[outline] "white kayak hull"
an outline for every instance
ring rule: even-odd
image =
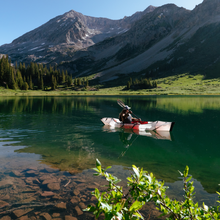
[[[174,122],[155,121],[153,122],[145,122],[145,124],[141,124],[137,122],[138,123],[122,123],[119,119],[115,118],[111,118],[107,117],[106,118],[102,118],[101,120],[104,124],[109,126],[113,128],[116,127],[121,127],[121,128],[137,130],[142,131],[148,130],[151,131],[155,130],[156,131],[171,131],[174,124]]]
[[[121,130],[122,129],[124,130],[124,133],[137,134],[135,135],[145,136],[156,139],[165,140],[173,141],[172,140],[172,139],[169,131],[155,131],[145,130],[143,131],[139,130],[125,129],[116,127],[113,128],[107,125],[104,125],[103,127],[103,131],[108,132],[112,132],[112,133],[116,132],[120,132]]]

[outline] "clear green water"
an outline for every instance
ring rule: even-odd
[[[67,171],[73,174],[80,173],[95,166],[95,159],[98,158],[104,166],[115,165],[120,166],[124,169],[128,169],[133,164],[155,174],[158,179],[164,180],[169,187],[169,195],[174,198],[182,198],[182,184],[177,170],[183,171],[187,164],[190,169],[190,173],[194,178],[196,189],[196,199],[213,205],[217,197],[215,192],[220,190],[220,140],[220,97],[216,96],[194,97],[140,97],[133,97],[0,97],[0,167],[3,174],[20,167],[46,166],[57,168],[61,171]],[[171,141],[129,133],[122,130],[111,130],[104,128],[100,120],[103,117],[117,117],[122,108],[117,105],[117,98],[132,107],[133,112],[144,120],[150,120],[175,121],[175,125],[170,135]]]

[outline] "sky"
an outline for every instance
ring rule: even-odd
[[[203,0],[0,0],[0,46],[7,43],[11,43],[15,39],[32,30],[42,25],[47,22],[51,19],[55,17],[63,14],[71,10],[76,11],[88,16],[97,17],[103,17],[111,19],[121,19],[125,16],[130,16],[136,12],[145,10],[150,4],[157,7],[170,3],[176,4],[177,6],[187,8],[185,9],[193,10],[197,4],[201,4]]]

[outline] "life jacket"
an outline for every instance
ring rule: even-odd
[[[126,121],[128,121],[125,123],[130,123],[130,120],[126,120],[128,118],[130,114],[125,112],[127,111],[123,109],[119,115],[119,120],[123,122],[124,123]]]

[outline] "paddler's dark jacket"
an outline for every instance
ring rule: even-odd
[[[127,109],[123,109],[119,115],[119,120],[123,122],[124,123],[131,123],[132,119],[131,118],[130,111],[127,111]]]

